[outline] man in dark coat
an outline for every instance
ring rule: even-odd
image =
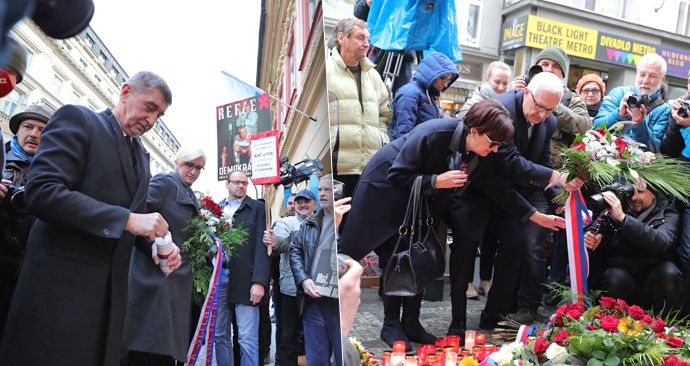
[[[42,135],[41,149],[32,163],[26,188],[26,200],[29,211],[37,217],[29,237],[24,262],[12,303],[0,351],[0,365],[117,365],[121,349],[127,302],[128,271],[135,236],[146,236],[150,241],[167,233],[168,225],[158,213],[144,214],[149,177],[149,157],[138,137],[153,127],[172,101],[170,89],[162,78],[150,72],[139,72],[122,85],[118,104],[115,109],[96,113],[82,106],[66,105],[54,114]],[[175,248],[170,266],[176,269],[180,264],[179,249]]]
[[[23,111],[14,115],[10,120],[10,129],[15,136],[0,149],[6,152],[6,164],[3,169],[2,184],[7,184],[14,187],[11,195],[5,199],[0,196],[0,342],[19,273],[29,231],[34,220],[33,216],[23,212],[21,191],[26,184],[28,171],[39,146],[42,131],[55,110],[43,104],[33,104]]]
[[[241,171],[232,171],[226,183],[228,197],[219,203],[225,216],[232,219],[232,226],[240,225],[248,231],[247,241],[238,247],[233,257],[223,264],[219,294],[218,325],[216,329],[216,360],[219,366],[232,364],[233,353],[231,325],[234,317],[237,323],[241,366],[254,366],[259,364],[259,304],[268,304],[268,296],[263,296],[267,293],[270,274],[270,258],[267,254],[263,240],[264,232],[266,228],[264,204],[247,196],[246,192],[249,181],[247,175]]]
[[[565,227],[563,218],[551,216],[553,223],[534,221],[525,223],[535,211],[530,212],[524,216],[507,215],[504,208],[485,204],[490,197],[478,189],[485,183],[476,181],[469,188],[459,203],[451,202],[451,210],[460,224],[452,230],[460,232],[460,237],[454,237],[449,265],[451,277],[451,297],[453,312],[453,319],[448,333],[462,333],[466,326],[466,298],[465,293],[470,273],[467,269],[474,257],[476,245],[481,240],[485,229],[494,230],[500,238],[501,248],[495,262],[495,275],[480,322],[481,328],[493,328],[498,320],[512,311],[519,279],[521,275],[521,261],[526,251],[541,244],[541,261],[543,265],[543,242],[547,228]],[[563,88],[560,79],[551,73],[541,73],[536,75],[525,89],[501,94],[497,98],[509,111],[514,121],[515,133],[513,139],[502,146],[497,153],[489,157],[487,164],[502,173],[512,187],[522,195],[537,212],[549,212],[549,205],[542,189],[548,185],[566,186],[571,190],[582,182],[565,184],[565,176],[551,168],[550,153],[550,139],[556,127],[556,121],[552,113],[562,97]],[[535,286],[544,282],[544,274],[542,268],[541,279]],[[529,252],[539,252],[535,249]]]

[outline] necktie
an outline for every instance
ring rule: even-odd
[[[137,153],[135,144],[132,137],[126,137],[126,139],[129,149],[133,167],[135,172],[137,171]]]

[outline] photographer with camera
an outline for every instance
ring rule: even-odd
[[[671,106],[663,101],[660,95],[660,88],[667,72],[667,63],[662,57],[656,54],[646,54],[639,59],[637,66],[637,73],[634,86],[626,86],[614,88],[604,99],[597,115],[593,121],[594,127],[608,128],[618,122],[632,121],[626,126],[626,133],[634,140],[645,145],[648,150],[654,152],[660,152],[660,145],[669,121]]]
[[[0,197],[0,325],[0,340],[18,276],[29,231],[33,222],[33,216],[26,213],[23,198],[29,167],[39,146],[42,132],[53,113],[53,109],[45,105],[33,104],[22,112],[14,115],[9,122],[10,129],[15,136],[2,147],[6,157],[6,164],[4,168],[2,184],[5,191],[4,198]]]
[[[600,256],[602,263],[602,271],[600,289],[606,291],[608,296],[623,299],[630,303],[636,303],[646,308],[652,307],[657,312],[662,308],[667,312],[679,306],[682,276],[680,270],[675,262],[677,245],[676,241],[680,222],[678,210],[673,199],[660,192],[653,191],[641,181],[634,186],[628,183],[616,184],[604,187],[601,195],[594,195],[590,201],[590,207],[596,201],[606,208],[584,235],[585,244],[594,256]],[[590,283],[594,289],[598,287],[596,283],[591,283],[594,278],[590,277]]]

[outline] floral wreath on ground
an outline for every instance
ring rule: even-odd
[[[185,229],[193,234],[182,245],[181,250],[188,253],[193,275],[193,301],[200,306],[204,303],[208,290],[212,269],[211,259],[217,252],[213,237],[220,239],[225,257],[230,258],[234,255],[237,246],[245,242],[248,236],[247,230],[240,225],[233,227],[228,219],[224,217],[220,207],[210,196],[203,196],[200,201],[199,215],[190,219]]]
[[[542,365],[546,366],[565,365],[609,366],[621,365],[626,366],[640,365],[659,366],[690,366],[690,338],[685,318],[678,318],[677,311],[670,311],[665,319],[651,315],[636,305],[629,305],[623,300],[602,296],[598,301],[598,305],[586,309],[582,304],[571,304],[561,305],[551,317],[546,331],[538,337],[532,338],[525,345],[518,341],[488,356],[499,365]],[[535,357],[524,357],[534,353]]]
[[[632,184],[643,182],[647,186],[665,193],[687,203],[690,192],[690,181],[687,177],[690,173],[690,165],[684,162],[647,151],[642,150],[643,145],[628,138],[623,135],[624,123],[617,123],[607,129],[601,128],[589,130],[582,134],[577,134],[572,145],[568,148],[562,149],[563,161],[562,170],[568,174],[569,178],[579,177],[593,188],[597,190],[621,177]],[[568,192],[563,189],[555,199],[559,202],[565,202]]]

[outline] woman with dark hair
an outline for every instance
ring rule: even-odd
[[[444,218],[449,227],[454,227],[454,215],[446,209],[450,202],[458,200],[463,191],[454,189],[463,187],[478,179],[482,180],[480,189],[486,190],[496,203],[521,216],[528,215],[533,208],[513,190],[508,187],[500,175],[491,164],[484,166],[485,157],[497,151],[501,143],[513,137],[514,129],[509,113],[502,104],[494,100],[485,100],[473,106],[468,112],[464,120],[452,119],[440,119],[430,120],[417,126],[407,134],[380,149],[367,164],[354,192],[351,209],[340,240],[340,252],[359,260],[373,250],[377,252],[381,261],[388,261],[398,237],[398,229],[403,220],[412,185],[417,176],[422,176],[421,194],[428,199],[432,213],[437,222]],[[380,338],[390,346],[396,340],[433,344],[435,337],[426,331],[419,321],[422,294],[412,297],[383,296],[384,310],[384,322]],[[466,164],[468,168],[466,172],[459,168]],[[533,217],[546,216],[537,212]],[[401,304],[403,309],[401,318],[400,310]]]

